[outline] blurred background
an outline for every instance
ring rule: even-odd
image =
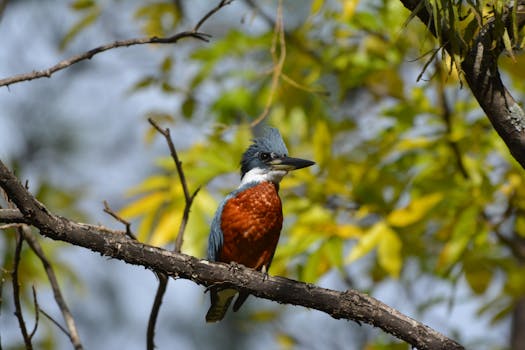
[[[469,349],[524,349],[510,342],[523,326],[512,321],[524,313],[525,275],[523,271],[525,224],[522,213],[525,206],[524,173],[494,131],[455,68],[425,27],[396,0],[262,1],[236,0],[207,20],[200,30],[212,35],[209,43],[186,38],[174,45],[140,45],[107,51],[47,77],[0,88],[0,156],[52,211],[78,221],[122,229],[122,225],[103,212],[103,200],[130,221],[139,240],[172,249],[185,202],[165,141],[148,125],[148,116],[170,129],[184,166],[190,192],[200,187],[186,232],[183,252],[204,258],[209,225],[220,199],[239,184],[238,162],[251,137],[249,126],[261,120],[280,129],[292,155],[315,160],[316,166],[286,177],[280,186],[286,222],[270,274],[281,275],[339,290],[354,288],[369,294],[461,342]],[[166,36],[191,28],[219,1],[107,1],[85,0],[71,1],[4,0],[0,22],[0,78],[50,67],[65,58],[116,40],[147,36]],[[207,325],[203,318],[210,302],[202,287],[179,279],[169,283],[157,325],[156,342],[159,349],[408,349],[408,345],[370,326],[337,320],[317,311],[251,298],[239,313],[230,313],[222,323]],[[86,349],[145,349],[147,323],[158,281],[152,272],[38,236],[57,273]],[[1,274],[0,345],[6,349],[23,349],[23,341],[15,318],[10,277],[13,264],[14,232],[7,230],[0,235]],[[35,321],[31,286],[37,289],[39,306],[58,320],[62,320],[41,265],[30,250],[24,248],[20,270],[25,316],[30,328]],[[69,339],[49,320],[41,316],[34,343],[37,349],[70,349]],[[501,58],[504,79],[517,99],[523,100],[525,70],[519,55]],[[480,19],[473,4],[458,2],[457,9],[462,29]],[[488,0],[476,6],[483,8],[492,4]]]

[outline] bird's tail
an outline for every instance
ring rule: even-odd
[[[211,301],[211,305],[206,315],[206,322],[210,323],[219,321],[223,319],[228,308],[233,298],[237,292],[235,289],[225,289],[217,291],[212,289],[210,292]]]

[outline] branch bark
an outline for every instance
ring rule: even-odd
[[[343,292],[323,288],[313,285],[281,277],[270,276],[266,278],[262,273],[239,265],[230,265],[222,263],[215,263],[141,243],[127,237],[124,231],[114,231],[103,227],[74,222],[51,213],[33,197],[0,160],[0,187],[4,189],[9,199],[18,207],[20,214],[16,214],[12,210],[0,209],[0,223],[6,217],[13,222],[13,217],[19,217],[35,226],[44,235],[52,239],[67,242],[131,264],[143,266],[156,272],[165,274],[174,278],[188,279],[205,286],[221,285],[243,290],[255,296],[287,304],[303,306],[324,312],[337,319],[345,319],[366,323],[378,327],[417,348],[430,350],[439,349],[465,349],[460,344],[427,326],[413,319],[369,296],[351,289]]]

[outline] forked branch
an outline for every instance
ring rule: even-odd
[[[189,217],[190,209],[194,199],[200,189],[198,188],[190,195],[186,179],[181,162],[173,142],[169,128],[164,129],[159,126],[153,119],[149,118],[148,121],[165,139],[176,168],[181,186],[183,190],[185,201],[185,205],[182,218],[176,238],[173,251],[176,253],[180,253],[183,241],[183,238]],[[154,336],[156,323],[160,309],[167,286],[169,280],[167,275],[162,273],[157,273],[159,279],[159,283],[150,314],[147,330],[147,350],[154,350]],[[221,4],[225,2],[227,1],[221,1]],[[197,28],[201,25],[199,24],[196,28]]]
[[[343,292],[323,288],[313,285],[281,277],[272,277],[264,278],[260,272],[245,267],[211,262],[186,255],[147,245],[131,239],[122,232],[117,232],[98,226],[78,223],[51,213],[29,193],[0,160],[0,187],[4,189],[10,199],[18,208],[20,214],[44,235],[52,239],[64,241],[131,264],[140,265],[171,277],[188,279],[205,286],[221,283],[246,292],[255,296],[287,304],[298,305],[324,312],[337,319],[342,318],[370,324],[376,326],[421,350],[454,349],[465,349],[460,344],[438,332],[367,295],[351,289]],[[0,222],[3,222],[4,210],[0,209]],[[11,221],[14,216],[11,211],[9,215]]]

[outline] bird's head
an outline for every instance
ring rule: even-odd
[[[262,136],[255,138],[250,146],[244,153],[241,162],[241,183],[269,181],[278,184],[283,177],[290,171],[307,167],[316,163],[312,161],[298,158],[293,158],[288,156],[288,151],[278,130],[274,128],[267,128]]]

